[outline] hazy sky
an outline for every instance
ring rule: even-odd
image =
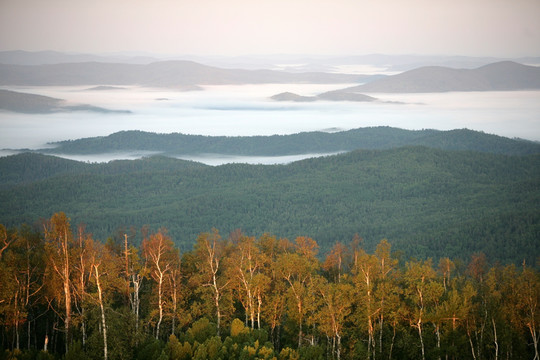
[[[167,54],[222,55],[270,54],[321,54],[342,55],[371,53],[461,55],[512,57],[540,55],[540,0],[0,0],[0,50],[48,50],[82,52],[140,51]]]

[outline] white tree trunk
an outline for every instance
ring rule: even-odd
[[[163,309],[162,294],[163,274],[161,273],[159,278],[158,289],[158,297],[159,317],[158,322],[156,328],[156,339],[159,339],[160,326],[162,321],[163,315]]]
[[[97,290],[98,290],[98,296],[101,312],[102,331],[103,335],[104,353],[104,359],[107,360],[108,356],[107,337],[107,331],[105,314],[103,302],[101,283],[100,284],[98,266],[94,265],[95,274]]]

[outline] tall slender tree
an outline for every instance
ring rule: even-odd
[[[379,325],[379,353],[382,354],[383,350],[383,344],[384,324],[387,308],[392,309],[392,305],[396,303],[396,299],[397,295],[396,291],[396,287],[391,276],[397,267],[398,261],[391,257],[391,246],[388,240],[384,239],[376,246],[375,255],[378,261],[377,278],[377,282],[374,295],[378,305],[378,315],[377,317]]]
[[[406,295],[411,305],[409,312],[409,321],[411,326],[417,330],[420,341],[421,349],[421,359],[425,360],[425,345],[424,341],[423,330],[427,308],[432,301],[438,296],[439,292],[436,285],[433,281],[435,277],[435,272],[432,267],[431,260],[426,261],[411,261],[406,264],[406,271],[404,275],[406,284]]]
[[[316,315],[318,323],[320,324],[319,328],[332,338],[332,358],[340,359],[342,351],[342,333],[346,318],[350,315],[352,306],[353,294],[353,288],[351,284],[347,282],[329,282],[324,278],[316,276],[313,282],[317,297],[322,305]]]
[[[367,355],[368,359],[375,356],[376,347],[375,342],[375,320],[380,310],[379,305],[375,300],[374,293],[375,282],[379,274],[379,266],[378,259],[373,255],[369,255],[362,248],[356,252],[356,265],[353,269],[353,281],[358,297],[363,305],[359,307],[359,310],[357,314],[360,325],[364,323],[368,332]]]
[[[295,245],[296,253],[290,253],[286,252],[282,254],[278,258],[276,263],[279,275],[288,285],[290,298],[294,305],[294,311],[291,311],[291,316],[296,319],[298,326],[298,349],[302,346],[303,335],[304,335],[303,329],[304,319],[306,315],[308,306],[306,304],[309,294],[308,287],[311,281],[311,277],[318,268],[318,261],[316,257],[318,245],[311,239],[306,237],[298,237]]]
[[[200,235],[195,246],[196,255],[199,266],[199,273],[202,286],[210,289],[216,316],[216,324],[218,335],[220,332],[223,313],[221,305],[221,300],[225,290],[229,285],[231,281],[224,276],[225,271],[223,259],[224,257],[225,248],[218,231],[214,229],[211,233],[205,233]]]
[[[79,226],[76,242],[73,250],[74,252],[74,272],[73,279],[74,301],[74,307],[78,313],[78,321],[81,325],[82,337],[82,343],[85,347],[87,338],[86,310],[88,299],[87,289],[90,276],[92,276],[91,261],[89,248],[93,242],[90,235],[85,232],[85,226]]]
[[[158,233],[150,235],[150,238],[144,239],[142,245],[143,251],[149,271],[150,276],[157,285],[157,313],[158,319],[156,325],[155,337],[159,340],[160,334],[160,328],[163,320],[165,303],[164,290],[165,282],[169,273],[173,270],[174,262],[177,261],[177,253],[174,249],[174,245],[171,239],[166,235],[164,230],[160,230]]]
[[[101,327],[100,326],[103,340],[103,358],[107,360],[109,352],[108,343],[108,327],[106,311],[106,307],[107,297],[114,292],[123,288],[120,277],[121,271],[121,261],[108,246],[104,245],[91,239],[88,242],[88,247],[90,258],[91,280],[95,286],[96,292],[96,299],[100,309]]]
[[[65,350],[68,351],[71,340],[72,298],[72,292],[73,254],[72,250],[74,246],[69,218],[62,212],[53,215],[44,225],[44,230],[46,245],[46,249],[48,272],[51,282],[57,284],[61,284],[61,294],[55,293],[54,295],[58,301],[61,297],[63,301],[63,315],[65,335]],[[57,304],[59,308],[61,304]]]
[[[517,306],[520,312],[521,321],[525,326],[529,333],[532,343],[534,351],[534,360],[540,359],[539,349],[540,333],[540,276],[524,264],[523,269],[517,280],[518,280]]]

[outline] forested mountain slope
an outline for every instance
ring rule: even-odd
[[[302,234],[318,240],[323,254],[336,241],[348,242],[356,233],[364,238],[369,250],[383,238],[387,238],[408,256],[465,258],[481,250],[493,260],[534,263],[540,251],[540,155],[512,156],[463,151],[446,151],[422,147],[405,147],[390,150],[368,151],[364,150],[328,157],[305,160],[287,165],[261,166],[234,164],[212,167],[162,157],[126,162],[113,162],[106,164],[75,164],[37,155],[19,155],[0,160],[2,179],[0,223],[10,226],[25,222],[32,223],[59,211],[65,211],[76,224],[83,222],[96,237],[104,239],[120,227],[141,227],[146,223],[153,229],[166,227],[175,242],[188,250],[198,234],[215,227],[225,234],[240,227],[247,234],[259,235],[265,232],[293,238]],[[50,162],[51,166],[14,167],[18,157],[25,157],[27,161]]]
[[[331,133],[325,132],[306,132],[289,135],[232,137],[224,136],[212,136],[188,135],[176,133],[168,134],[160,134],[137,131],[124,131],[101,137],[96,137],[65,141],[54,143],[57,147],[50,149],[44,149],[40,152],[55,154],[90,154],[123,151],[154,151],[172,155],[210,153],[267,156],[314,153],[324,153],[362,149],[386,149],[409,145],[418,145],[451,150],[471,150],[484,152],[517,155],[540,153],[540,143],[503,137],[465,129],[447,131],[429,130],[409,130],[387,127],[368,127]]]
[[[199,168],[207,166],[203,164],[190,161],[173,159],[161,156],[154,156],[150,158],[144,158],[136,161],[124,160],[116,160],[105,164],[93,163],[85,163],[53,156],[27,152],[12,156],[4,157],[0,157],[0,188],[6,188],[15,185],[25,184],[46,179],[52,177],[66,175],[83,174],[122,175],[137,174],[148,172],[175,171],[180,171],[189,168]]]

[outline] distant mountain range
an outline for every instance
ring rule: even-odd
[[[186,60],[179,60],[135,63],[105,62],[109,57],[98,57],[91,55],[73,55],[50,52],[42,53],[0,52],[0,85],[54,86],[59,85],[106,85],[111,86],[132,85],[196,89],[198,85],[253,84],[272,83],[363,83],[361,85],[317,96],[329,100],[369,101],[368,98],[352,95],[359,92],[426,92],[540,89],[540,67],[525,65],[510,61],[496,62],[472,69],[437,66],[424,66],[392,76],[347,74],[324,72],[292,72],[263,69],[253,70],[220,68]],[[373,55],[357,58],[357,61],[379,62],[386,58],[396,62],[398,58]],[[465,65],[477,64],[491,59],[478,59],[460,58]],[[409,58],[407,62],[400,58],[403,65],[417,59],[427,61],[431,58]],[[443,58],[432,58],[432,62],[456,64],[455,61],[442,62]],[[70,60],[74,62],[51,63],[55,61]],[[342,62],[354,62],[348,58],[342,58]],[[130,59],[127,57],[113,58],[113,60]],[[298,98],[293,101],[305,101],[310,99]],[[295,68],[284,64],[283,69]],[[332,71],[332,65],[325,70]],[[144,58],[147,62],[153,58]],[[32,62],[32,54],[36,60]]]
[[[288,55],[257,55],[235,56],[203,56],[185,55],[179,56],[142,53],[117,53],[96,55],[92,54],[68,53],[53,51],[43,51],[33,52],[17,50],[0,52],[0,63],[16,65],[38,65],[89,62],[140,64],[148,64],[159,61],[178,60],[189,60],[212,66],[233,69],[259,69],[282,70],[293,72],[344,72],[358,66],[367,69],[371,67],[371,74],[377,71],[382,72],[401,72],[425,66],[441,66],[455,68],[471,69],[499,61],[510,60],[525,64],[540,64],[540,57],[529,57],[510,59],[490,57],[414,55],[397,55],[375,54],[347,56]]]
[[[33,52],[18,50],[13,51],[4,51],[0,52],[0,63],[4,64],[23,65],[35,65],[56,64],[69,63],[92,62],[118,63],[137,64],[146,64],[159,61],[157,57],[145,55],[131,55],[121,54],[99,55],[79,53],[68,53],[53,51],[41,51]]]
[[[275,83],[361,83],[371,80],[372,76],[322,73],[290,73],[281,71],[224,69],[204,65],[190,61],[165,61],[145,65],[92,62],[40,65],[33,66],[23,65],[0,64],[0,85],[22,85],[45,86],[72,85],[134,85],[164,87],[203,85],[248,84]]]
[[[504,61],[487,65],[474,69],[455,69],[443,67],[423,67],[361,85],[342,90],[342,92],[405,93],[434,92],[463,91],[499,91],[540,89],[540,67],[524,65],[509,61]]]
[[[40,95],[12,91],[0,89],[0,110],[5,110],[14,112],[36,114],[40,114],[60,112],[83,111],[87,111],[103,113],[131,113],[127,110],[113,110],[86,104],[73,104],[69,103],[64,100]]]
[[[398,74],[376,79],[365,84],[338,90],[323,93],[310,97],[285,91],[270,98],[277,101],[290,101],[301,102],[321,100],[344,101],[374,101],[378,99],[364,94],[365,93],[423,93],[461,91],[499,91],[532,90],[540,89],[540,67],[524,65],[509,61],[504,61],[483,66],[476,69],[457,69],[433,66],[423,67]]]
[[[472,150],[481,152],[514,155],[520,155],[540,153],[540,143],[503,137],[465,129],[448,131],[428,130],[414,131],[388,127],[368,127],[332,133],[322,132],[307,132],[289,135],[257,136],[240,137],[189,135],[176,133],[168,134],[159,134],[140,131],[122,131],[103,137],[96,137],[52,143],[57,147],[39,150],[39,152],[53,154],[95,154],[117,152],[147,151],[173,156],[214,153],[219,154],[257,156],[274,156],[315,153],[329,153],[362,149],[386,149],[404,146],[419,145],[448,150]]]

